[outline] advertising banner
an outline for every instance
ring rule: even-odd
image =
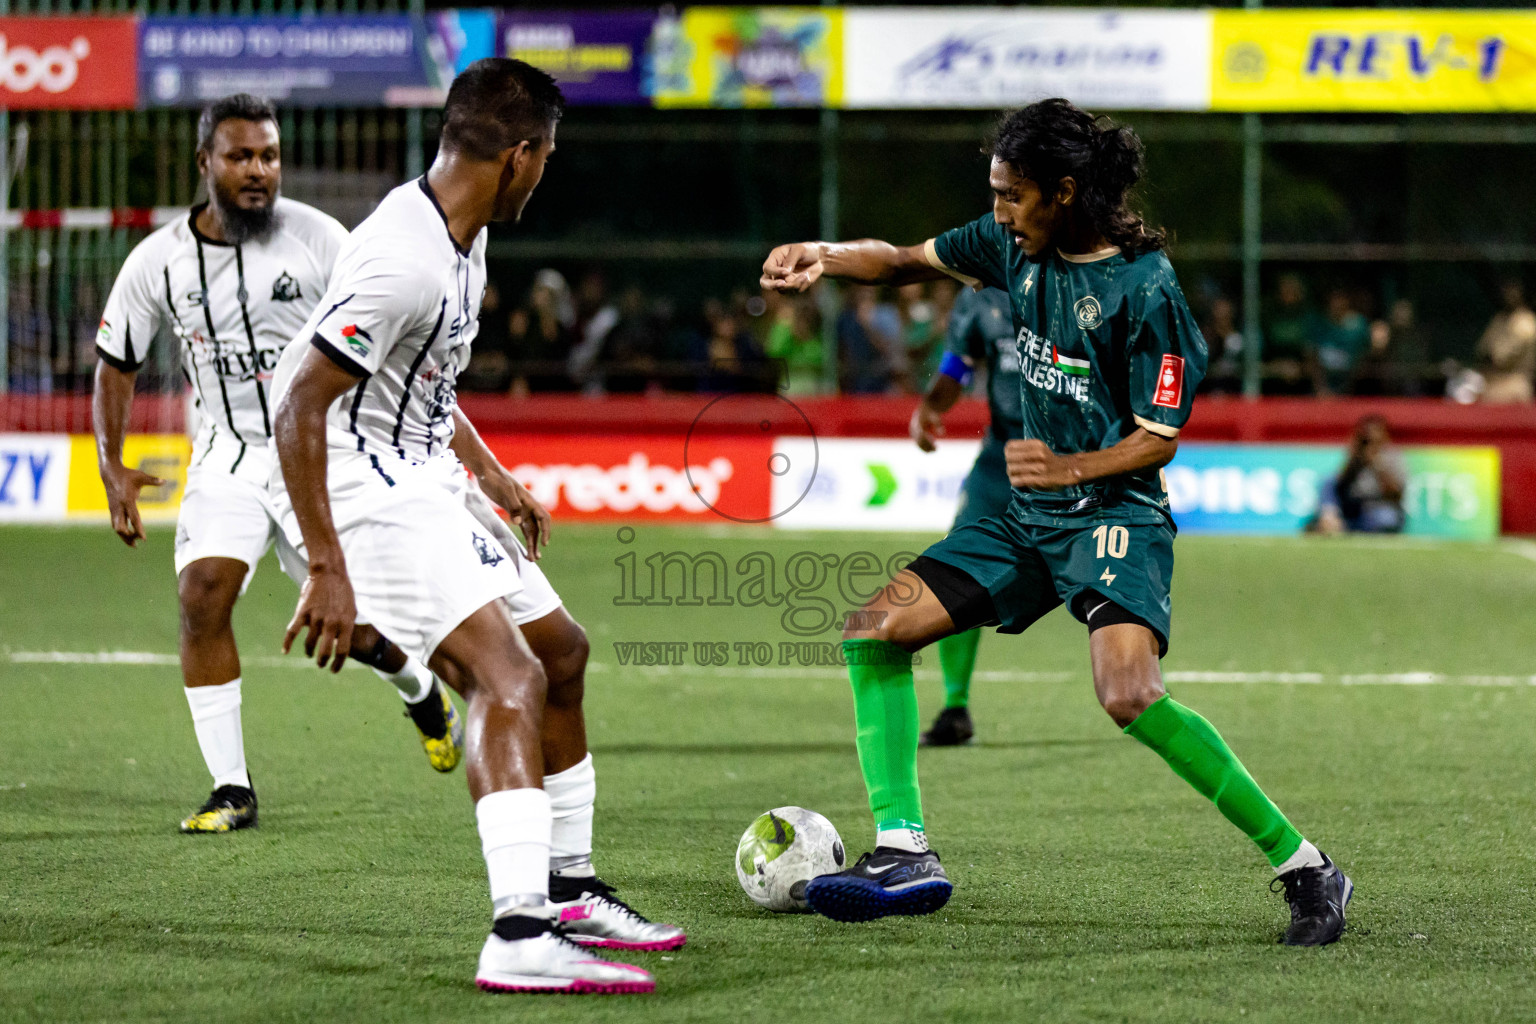
[[[24,18],[0,17],[0,107],[19,110],[38,109],[131,109],[136,103],[138,38],[136,20],[128,17],[77,18],[73,17]]]
[[[1536,13],[1526,11],[1362,10],[1253,11],[1223,10],[1214,11],[1212,109],[1220,110],[1271,111],[1485,111],[1536,110]]]
[[[685,9],[679,21],[665,18],[657,22],[653,44],[656,73],[654,100],[658,107],[800,107],[839,106],[842,99],[843,13],[839,8],[721,8],[699,7]]]
[[[1210,102],[1210,13],[1205,11],[1101,10],[1050,8],[849,8],[844,15],[843,105],[852,108],[993,108],[1021,104],[1051,96],[1064,96],[1090,109],[1201,110]]]
[[[0,434],[0,522],[56,522],[65,517],[71,455],[71,440],[67,435],[24,434]]]
[[[1164,469],[1173,515],[1181,533],[1284,534],[1300,532],[1316,514],[1326,485],[1341,471],[1345,456],[1342,447],[1318,445],[1237,445],[1182,443],[1174,462]],[[1447,447],[1402,447],[1408,475],[1405,505],[1408,534],[1466,539],[1489,539],[1498,535],[1500,507],[1500,466],[1497,448]]]
[[[960,490],[980,450],[980,441],[939,441],[936,453],[923,453],[909,440],[779,437],[774,446],[775,457],[787,471],[773,476],[772,508],[782,511],[773,524],[782,528],[920,531],[945,532],[953,521]]]
[[[440,100],[442,83],[435,81],[424,20],[407,15],[353,14],[249,17],[147,17],[141,23],[139,78],[143,106],[200,106],[215,98],[242,90],[293,106],[360,106],[403,105]]]
[[[497,55],[497,12],[491,9],[452,9],[429,13],[426,18],[428,52],[432,62],[434,83],[441,87],[443,99],[452,78],[476,60]]]
[[[523,60],[553,74],[570,104],[632,105],[650,102],[643,87],[647,47],[657,16],[646,11],[579,12],[516,10],[498,12],[497,36],[500,42],[500,55]]]
[[[593,520],[677,520],[718,523],[767,521],[770,515],[770,459],[774,452],[772,440],[731,436],[695,439],[628,437],[486,435],[485,440],[500,462],[558,519]]]
[[[144,434],[125,437],[123,456],[124,464],[166,480],[163,487],[142,489],[139,498],[140,517],[146,522],[175,521],[184,491],[191,452],[191,442],[182,434]],[[109,520],[106,494],[98,472],[94,438],[87,434],[64,438],[70,448],[65,512],[69,518]]]

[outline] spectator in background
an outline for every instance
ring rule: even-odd
[[[508,390],[513,381],[509,317],[501,307],[498,286],[493,282],[487,281],[481,304],[478,333],[474,336],[469,363],[457,378],[456,384],[461,390],[483,392],[499,392]]]
[[[1371,323],[1369,346],[1356,369],[1352,393],[1364,396],[1389,395],[1419,396],[1427,393],[1431,375],[1439,376],[1429,361],[1429,344],[1427,334],[1417,320],[1414,305],[1410,299],[1400,298],[1393,302],[1387,318]]]
[[[608,334],[618,324],[620,317],[619,308],[608,299],[606,280],[600,272],[592,271],[584,276],[578,288],[575,303],[576,343],[569,353],[566,368],[571,378],[587,393],[602,394],[602,382],[595,372],[595,366],[600,356]]]
[[[891,385],[894,370],[905,362],[897,363],[894,355],[902,351],[900,315],[894,306],[879,302],[876,287],[867,285],[854,285],[845,288],[844,308],[835,326],[838,343],[840,390],[846,394],[885,393]]]
[[[1286,273],[1278,279],[1276,297],[1269,305],[1263,318],[1263,372],[1265,380],[1265,393],[1294,394],[1307,393],[1312,382],[1308,369],[1308,356],[1315,346],[1322,320],[1309,302],[1302,279],[1294,273]]]
[[[1326,483],[1318,515],[1308,527],[1309,532],[1328,533],[1351,532],[1400,533],[1406,523],[1403,502],[1407,478],[1406,467],[1401,455],[1391,444],[1385,419],[1379,415],[1368,415],[1359,421],[1349,445],[1346,462],[1338,477]]]
[[[1202,390],[1213,392],[1237,392],[1241,390],[1243,371],[1243,336],[1237,324],[1235,303],[1227,297],[1219,295],[1210,301],[1208,313],[1201,326],[1210,356],[1210,368],[1202,384]]]
[[[1533,373],[1536,369],[1536,316],[1526,303],[1521,283],[1507,280],[1501,287],[1502,308],[1489,322],[1478,344],[1478,352],[1484,363],[1485,386],[1481,400],[1488,403],[1530,403],[1533,398]]]
[[[1353,378],[1355,369],[1370,343],[1370,326],[1365,316],[1352,306],[1349,294],[1344,288],[1336,287],[1330,291],[1327,301],[1326,316],[1313,336],[1314,342],[1309,361],[1316,393],[1320,395],[1335,395],[1347,391]]]
[[[567,360],[576,341],[576,310],[569,285],[558,271],[546,268],[537,273],[524,306],[513,312],[508,320],[507,346],[510,363],[510,393],[516,398],[533,391],[570,390],[573,385],[565,370]]]
[[[733,390],[754,391],[773,391],[776,385],[776,370],[766,360],[746,324],[745,293],[738,293],[729,304],[716,299],[706,300],[704,307],[705,333],[700,336],[689,360],[699,367],[697,385],[699,390],[709,392]]]
[[[766,348],[768,356],[781,361],[784,368],[783,390],[790,395],[811,395],[821,392],[824,352],[820,315],[812,293],[790,296],[770,292],[778,306],[768,333]]]
[[[936,372],[943,349],[945,318],[937,302],[932,300],[928,282],[918,282],[901,286],[896,292],[896,305],[901,318],[902,355],[900,376],[897,382],[903,392],[917,393]]]

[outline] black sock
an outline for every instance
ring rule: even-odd
[[[545,918],[512,913],[497,918],[493,925],[493,933],[505,941],[512,941],[534,937],[550,931],[550,922]]]
[[[426,698],[414,704],[409,703],[405,704],[407,713],[419,730],[430,738],[441,739],[447,735],[448,725],[437,683],[434,683]]]

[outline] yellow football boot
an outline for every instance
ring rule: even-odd
[[[406,705],[406,712],[416,726],[422,746],[433,769],[442,773],[451,772],[461,761],[463,754],[465,725],[445,686],[434,680],[432,693],[416,705]]]
[[[234,785],[224,785],[215,789],[200,810],[180,822],[180,831],[189,834],[203,834],[224,833],[257,825],[257,801],[253,789]]]

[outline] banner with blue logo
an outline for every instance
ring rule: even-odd
[[[140,103],[144,106],[196,107],[231,93],[248,92],[288,106],[399,106],[440,103],[446,84],[430,54],[425,20],[408,15],[350,14],[248,17],[145,17],[140,24]]]

